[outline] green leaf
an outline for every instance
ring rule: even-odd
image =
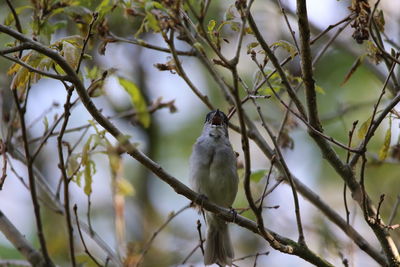
[[[131,100],[132,103],[137,112],[137,117],[139,121],[143,126],[143,127],[147,128],[150,126],[151,118],[149,113],[147,109],[147,104],[139,88],[133,82],[120,77],[118,79],[121,85],[130,96]]]
[[[266,169],[260,169],[262,170],[258,170],[251,173],[250,178],[251,181],[257,183],[266,175],[267,171]]]
[[[391,140],[391,127],[392,123],[391,122],[391,118],[390,120],[389,127],[386,132],[384,142],[379,152],[379,160],[383,161],[384,160],[387,158],[390,146]]]
[[[369,117],[360,127],[357,134],[359,135],[357,136],[361,139],[365,138],[366,135],[370,124],[371,124],[372,117]]]
[[[144,6],[146,12],[149,11],[153,10],[151,9],[156,9],[165,10],[164,6],[160,3],[155,1],[146,1],[145,6],[145,8]]]
[[[207,27],[208,31],[208,32],[212,32],[214,29],[216,25],[216,21],[214,20],[210,20]]]
[[[100,19],[104,17],[106,14],[112,10],[114,4],[109,0],[102,0],[100,4],[97,6],[96,11],[97,13],[98,11],[99,17]]]
[[[13,23],[15,19],[13,14],[12,12],[8,12],[8,14],[5,20],[4,19],[4,23],[6,26],[10,26]],[[24,5],[26,6],[23,6],[16,8],[15,9],[16,14],[19,15],[26,9],[33,9],[33,6],[29,5]]]
[[[280,47],[287,51],[292,59],[296,56],[297,51],[295,47],[295,46],[288,42],[284,40],[281,40],[272,44],[273,47]]]
[[[247,47],[247,53],[248,55],[251,51],[253,49],[259,45],[259,43],[257,42],[252,42],[248,44]]]
[[[146,12],[146,23],[147,29],[149,28],[153,30],[155,32],[160,32],[161,29],[160,29],[157,18],[156,19],[155,15],[150,12]]]

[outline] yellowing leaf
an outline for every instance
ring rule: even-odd
[[[369,126],[371,123],[372,117],[369,117],[368,120],[365,121],[360,127],[358,131],[358,133],[357,133],[359,138],[362,139],[366,136]]]
[[[316,92],[321,94],[325,94],[325,90],[320,86],[319,87],[316,83],[315,86],[315,90]]]
[[[383,161],[384,160],[387,158],[389,149],[390,148],[391,138],[391,120],[390,122],[390,126],[387,130],[385,136],[384,142],[382,147],[381,148],[379,152],[379,160]]]
[[[10,76],[14,74],[20,69],[23,67],[20,64],[14,63],[9,69],[7,72],[7,75],[11,75]],[[33,53],[28,53],[28,54],[22,57],[20,61],[27,62],[30,57],[32,54]]]
[[[67,175],[70,176],[74,174],[78,169],[80,166],[79,162],[78,161],[79,154],[74,153],[69,157],[67,165]]]
[[[85,179],[84,193],[89,196],[92,192],[92,177],[95,172],[95,165],[93,161],[91,160],[89,160],[86,165],[84,171],[84,181]]]
[[[130,182],[127,180],[122,178],[117,180],[117,193],[124,196],[130,196],[134,195],[134,189]]]
[[[148,128],[150,124],[151,120],[150,114],[149,113],[147,109],[147,104],[139,88],[131,81],[121,78],[118,79],[121,85],[130,96],[132,104],[136,110],[137,114],[138,121],[144,126],[142,127]]]

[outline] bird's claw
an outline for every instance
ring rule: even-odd
[[[203,209],[203,205],[204,201],[208,200],[208,197],[207,196],[203,194],[199,194],[196,198],[192,203],[192,207],[193,205],[194,207],[199,209],[199,214]]]
[[[232,222],[235,223],[236,222],[237,214],[238,214],[234,208],[230,207],[230,213],[232,213],[233,218]]]

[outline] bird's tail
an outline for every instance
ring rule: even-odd
[[[219,264],[223,266],[231,266],[234,255],[229,233],[228,228],[228,224],[224,221],[216,217],[215,215],[207,214],[207,219],[208,223],[207,230],[207,238],[205,244],[204,261],[205,265],[210,265],[214,263]]]

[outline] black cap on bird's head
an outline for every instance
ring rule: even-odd
[[[221,126],[225,125],[226,127],[228,124],[228,118],[223,112],[218,109],[216,111],[212,111],[207,114],[206,117],[205,123],[208,123],[212,125]]]

